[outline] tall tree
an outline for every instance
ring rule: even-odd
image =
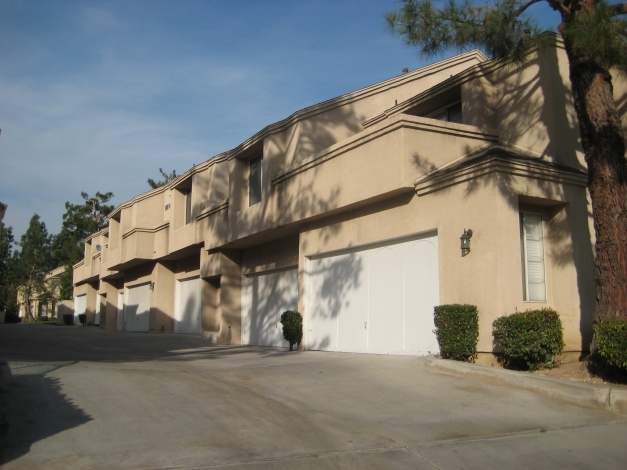
[[[160,173],[163,178],[164,179],[160,181],[156,181],[150,178],[147,181],[150,187],[153,189],[160,187],[177,178],[180,175],[177,175],[175,169],[169,174],[163,171],[162,168],[158,168]]]
[[[114,195],[110,192],[104,193],[96,192],[95,196],[91,197],[83,191],[81,195],[84,201],[78,204],[65,203],[66,212],[63,216],[63,221],[61,231],[53,237],[52,246],[52,254],[55,266],[66,266],[60,281],[60,299],[71,299],[73,290],[72,281],[72,266],[81,260],[84,256],[84,240],[91,234],[100,230],[109,224],[106,215],[114,209],[113,205],[107,204]]]
[[[0,224],[0,311],[5,310],[8,312],[15,312],[17,305],[17,283],[15,277],[15,273],[16,257],[14,257],[13,248],[14,239],[12,231],[12,227],[5,227]]]
[[[31,303],[36,295],[43,293],[46,289],[44,281],[46,273],[52,268],[52,260],[50,248],[50,244],[51,238],[48,233],[44,222],[40,221],[39,215],[34,214],[30,221],[28,229],[22,237],[19,244],[21,248],[19,257],[19,261],[16,267],[16,276],[20,281],[20,290],[26,307],[25,312],[28,321],[34,321],[35,318]]]
[[[519,63],[535,48],[546,46],[548,37],[527,10],[534,4],[544,2],[561,15],[561,23],[556,27],[563,38],[569,65],[570,80],[583,148],[588,169],[588,188],[591,198],[596,239],[595,275],[596,293],[595,322],[612,317],[627,318],[627,161],[625,157],[625,137],[613,95],[611,68],[627,75],[627,22],[622,18],[627,12],[627,3],[611,4],[604,0],[497,0],[479,7],[469,0],[449,0],[437,6],[430,0],[404,0],[401,8],[385,15],[390,30],[401,37],[407,45],[417,46],[422,54],[429,56],[451,49],[481,48],[493,58]]]

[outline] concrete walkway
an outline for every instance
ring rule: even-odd
[[[304,469],[317,468],[378,469],[384,468],[449,469],[475,468],[488,469],[565,468],[623,469],[627,460],[627,423],[624,416],[609,411],[580,406],[518,388],[428,372],[425,358],[312,352],[288,352],[276,349],[247,347],[211,347],[197,338],[179,335],[107,334],[97,328],[80,328],[39,325],[0,325],[0,360],[6,360],[13,376],[1,393],[0,457],[6,469],[131,468],[155,468]]]

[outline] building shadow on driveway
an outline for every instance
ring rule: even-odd
[[[20,374],[13,376],[8,387],[0,392],[0,465],[10,462],[28,453],[33,444],[48,437],[91,421],[92,417],[74,404],[62,393],[60,384],[58,379],[40,374]],[[71,441],[66,444],[71,446]]]

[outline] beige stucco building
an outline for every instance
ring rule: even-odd
[[[562,315],[567,351],[585,351],[591,337],[591,318],[594,306],[593,233],[586,187],[587,177],[568,77],[567,57],[558,38],[555,45],[532,56],[524,66],[509,67],[487,60],[480,52],[471,51],[305,109],[267,127],[233,149],[207,160],[163,187],[139,195],[112,211],[108,228],[91,236],[85,243],[85,259],[74,266],[75,314],[86,312],[88,321],[110,331],[199,334],[218,344],[288,345],[281,337],[280,313],[296,308],[304,315],[304,349],[423,355],[438,350],[433,331],[433,306],[461,302],[477,305],[480,313],[479,351],[492,352],[491,324],[500,315],[530,308],[552,307]],[[617,79],[615,89],[619,109],[625,111],[627,86]],[[471,228],[470,251],[462,254],[460,237]]]
[[[32,314],[36,318],[46,317],[53,318],[57,317],[58,304],[60,303],[60,279],[66,269],[62,266],[54,269],[46,274],[44,280],[44,288],[42,291],[38,290],[34,291],[30,298],[31,310]],[[25,295],[25,291],[24,287],[19,287],[17,293],[18,315],[24,322],[27,317],[28,300]]]

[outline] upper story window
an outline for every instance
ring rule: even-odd
[[[185,190],[185,224],[189,224],[191,222],[192,216],[192,189],[191,187]]]
[[[252,206],[260,202],[262,198],[262,155],[258,155],[249,161],[249,206]]]
[[[546,288],[543,237],[542,217],[539,215],[524,213],[520,213],[521,264],[522,268],[523,290],[523,300],[542,302],[546,301]]]
[[[438,111],[428,116],[430,118],[448,122],[450,122],[462,124],[462,107],[460,102]]]

